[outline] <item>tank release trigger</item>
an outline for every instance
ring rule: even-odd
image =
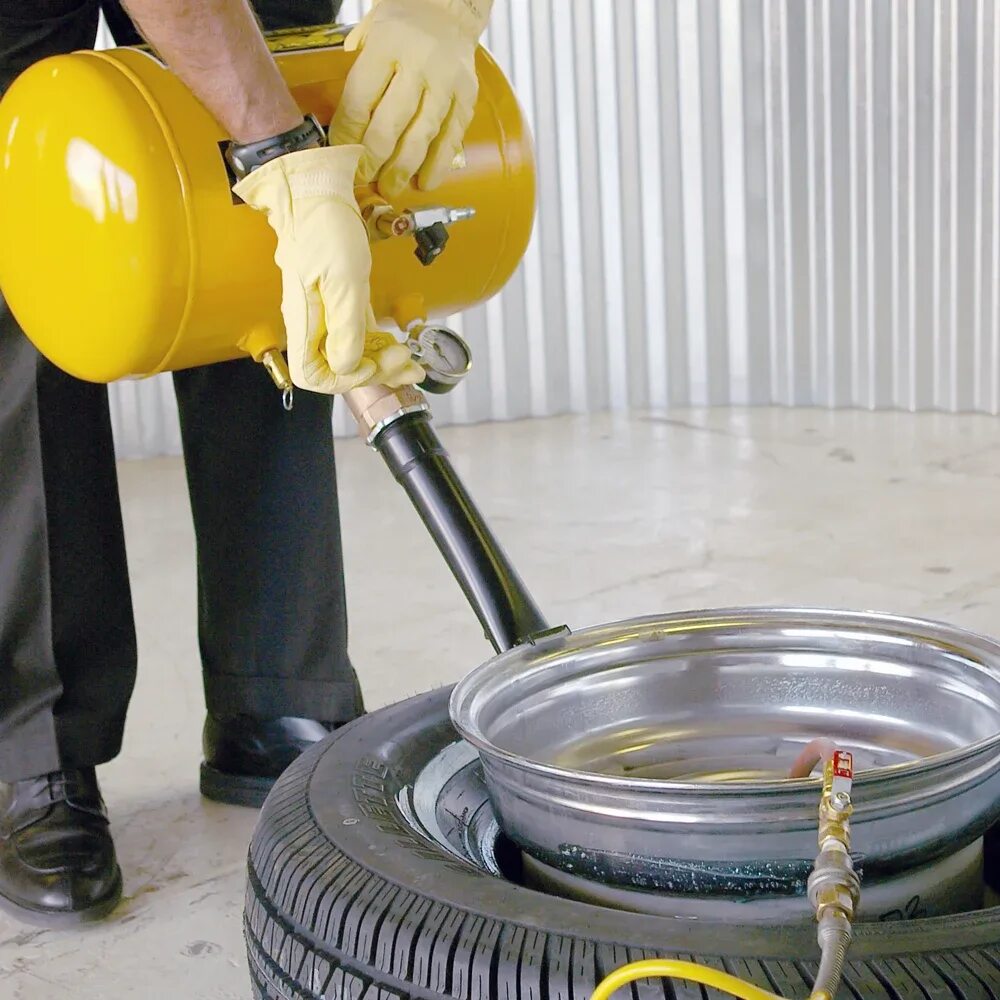
[[[454,223],[475,217],[475,210],[470,207],[455,208],[433,207],[412,211],[414,237],[417,245],[415,254],[423,265],[427,266],[434,262],[443,251],[449,238],[448,227]]]
[[[424,266],[431,265],[443,251],[447,243],[449,236],[448,232],[444,224],[440,222],[434,222],[431,226],[416,230],[414,235],[416,243],[415,255]]]

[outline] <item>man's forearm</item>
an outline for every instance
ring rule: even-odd
[[[125,6],[141,33],[170,67],[214,116],[230,137],[239,142],[249,142],[279,134],[301,123],[302,116],[267,47],[256,19],[246,0],[125,0]]]

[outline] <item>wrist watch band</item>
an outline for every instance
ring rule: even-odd
[[[305,115],[301,124],[281,134],[250,143],[242,144],[231,142],[226,148],[225,157],[237,179],[241,179],[267,162],[285,154],[303,149],[321,147],[327,145],[327,137],[325,131],[313,114]]]

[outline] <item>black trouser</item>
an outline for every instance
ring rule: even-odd
[[[9,781],[66,768],[101,764],[118,753],[136,669],[136,647],[106,388],[69,377],[38,356],[0,298],[0,779]],[[243,713],[264,717],[299,715],[335,722],[348,721],[363,709],[349,657],[329,398],[298,391],[292,413],[285,413],[265,371],[251,361],[236,361],[174,375],[198,550],[199,634],[207,707],[215,714]],[[93,46],[100,0],[1,0],[0,5],[0,91],[26,66],[45,56]],[[256,6],[266,27],[323,23],[335,15],[330,0],[262,0]],[[133,28],[115,2],[104,2],[105,15],[119,45],[138,41]]]

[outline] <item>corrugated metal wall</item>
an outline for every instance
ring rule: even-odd
[[[456,320],[477,351],[477,370],[463,389],[434,406],[439,421],[476,421],[609,408],[738,403],[990,411],[1000,410],[1000,14],[993,0],[496,0],[487,43],[511,75],[536,135],[540,180],[539,220],[524,266],[499,299]],[[176,425],[168,382],[114,387],[116,427],[123,452],[133,454],[177,449]],[[362,5],[348,0],[343,16],[353,20]]]

